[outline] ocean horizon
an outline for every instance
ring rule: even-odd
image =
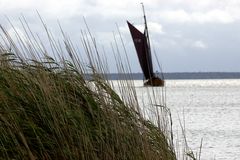
[[[163,73],[158,73],[156,74],[160,76],[158,77],[164,77],[164,79],[169,80],[188,79],[240,79],[240,72],[165,72]],[[121,80],[126,79],[139,80],[143,80],[144,78],[143,74],[141,73],[130,73],[132,74],[124,73],[107,73],[109,74],[104,74],[105,78],[109,79],[110,80]],[[91,74],[86,74],[87,79],[88,78],[91,77]]]

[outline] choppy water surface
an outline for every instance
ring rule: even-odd
[[[181,120],[185,119],[185,126],[188,145],[195,151],[199,150],[201,142],[201,138],[203,138],[202,154],[201,159],[206,160],[214,159],[219,160],[240,160],[240,80],[166,80],[167,105],[171,110],[173,117],[174,127],[173,125],[174,130],[181,130],[179,123],[179,116]]]

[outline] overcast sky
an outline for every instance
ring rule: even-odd
[[[118,24],[124,40],[133,71],[137,73],[141,71],[133,44],[126,23],[126,19],[137,25],[141,30],[143,22],[142,11],[140,2],[144,3],[147,16],[152,47],[154,48],[161,64],[165,72],[202,72],[215,71],[240,72],[240,0],[39,0],[0,0],[0,20],[1,25],[5,26],[10,33],[12,28],[7,21],[5,15],[10,19],[12,23],[16,26],[20,24],[18,18],[23,14],[33,30],[41,35],[43,30],[40,24],[40,21],[36,13],[36,9],[40,14],[57,38],[60,32],[57,22],[59,20],[65,32],[67,32],[75,44],[80,44],[80,31],[84,28],[83,17],[84,16],[96,39],[100,46],[104,46],[110,62],[112,60],[110,43],[113,42],[113,32],[117,32],[116,23]],[[154,68],[157,68],[156,60],[154,60]]]

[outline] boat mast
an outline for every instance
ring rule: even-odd
[[[147,41],[147,48],[149,55],[148,59],[149,58],[148,60],[147,58],[148,64],[149,65],[151,65],[148,63],[152,63],[151,51],[150,42],[149,36],[147,23],[145,11],[143,3],[141,3],[143,12],[144,20],[145,28],[144,33],[146,37]],[[147,66],[149,67],[151,66]]]
[[[148,43],[149,41],[149,36],[148,31],[147,22],[146,18],[145,11],[143,3],[141,3],[143,12],[144,20],[145,27],[145,31],[147,39]],[[150,48],[150,43],[149,46]]]

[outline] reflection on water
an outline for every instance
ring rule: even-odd
[[[202,137],[203,139],[203,143],[201,156],[201,160],[209,160],[213,159],[220,160],[236,160],[240,159],[240,80],[166,80],[166,99],[167,107],[171,109],[173,121],[173,127],[176,139],[177,132],[181,134],[181,128],[179,122],[179,117],[182,122],[184,118],[186,135],[189,147],[195,152],[199,151]],[[134,81],[136,88],[139,101],[147,107],[148,104],[146,96],[150,96],[147,93],[148,87],[143,87],[143,81]]]
[[[195,151],[199,150],[201,138],[203,138],[202,159],[205,160],[213,159],[220,160],[235,160],[240,159],[240,80],[168,80],[166,84],[167,92],[167,105],[171,110],[173,115],[174,127],[175,131],[179,126],[179,122],[178,115],[180,115],[180,120],[185,114],[185,127],[187,136],[188,144]]]

